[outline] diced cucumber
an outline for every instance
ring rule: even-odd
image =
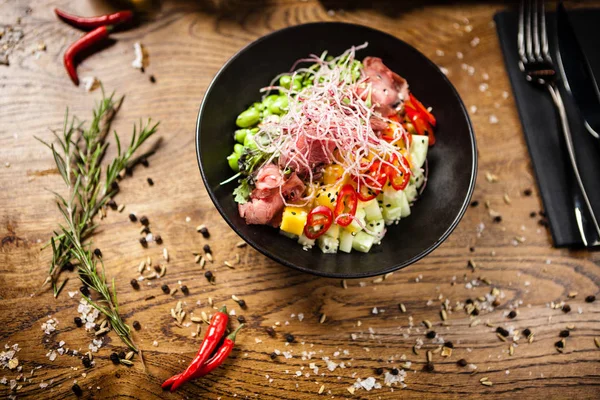
[[[375,235],[380,235],[383,231],[385,228],[385,223],[382,217],[381,219],[368,222],[366,226],[369,231],[370,232]]]
[[[395,221],[403,217],[410,215],[410,207],[404,191],[397,191],[392,188],[386,188],[383,193],[383,216],[386,224],[390,224]]]
[[[413,135],[412,139],[412,143],[410,148],[410,152],[412,159],[414,168],[421,168],[425,162],[427,155],[429,143],[429,140],[427,136],[419,135]]]
[[[411,171],[412,174],[411,179],[411,183],[414,183],[416,187],[417,188],[421,187],[425,180],[424,171],[420,168],[413,168]]]
[[[324,235],[328,236],[334,239],[338,239],[339,238],[340,230],[340,226],[334,223],[333,223],[325,233]]]
[[[354,238],[352,244],[353,249],[361,252],[368,253],[370,250],[375,240],[374,237],[364,232],[358,232]]]
[[[415,201],[417,197],[418,192],[417,191],[417,187],[413,184],[411,183],[406,187],[404,191],[408,202],[411,203]]]
[[[369,201],[364,203],[362,208],[363,208],[366,214],[366,220],[369,221],[377,220],[382,219],[382,215],[381,210],[378,203],[376,199],[373,199]]]
[[[365,223],[365,219],[366,213],[364,209],[357,209],[355,216],[356,219],[355,219],[351,222],[352,223],[345,228],[351,232],[357,232],[363,230],[362,226],[364,226],[366,222]],[[357,222],[357,221],[357,220],[361,222]]]
[[[352,233],[351,232],[344,229],[345,230],[341,230],[340,234],[339,243],[339,250],[343,252],[350,253],[352,249],[352,246],[354,237]]]
[[[336,239],[326,235],[321,235],[317,240],[319,247],[323,253],[337,253],[339,243],[338,239]]]
[[[384,220],[386,225],[389,225],[400,219],[402,215],[402,208],[400,207],[387,207],[383,209],[383,214]]]
[[[298,239],[298,243],[304,247],[306,247],[310,248],[314,246],[315,242],[315,240],[314,239],[310,239],[305,236],[303,232]]]
[[[298,235],[281,230],[278,232],[282,235],[294,240],[297,240],[299,238]]]
[[[401,207],[401,218],[404,218],[410,215],[411,213],[409,202],[408,202],[406,194],[403,191],[402,193],[402,197],[401,204],[400,209]]]

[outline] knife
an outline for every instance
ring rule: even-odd
[[[568,14],[561,0],[556,9],[557,35],[559,52],[557,57],[564,80],[565,86],[568,92],[570,92],[582,116],[586,130],[596,138],[600,140],[600,91],[597,83],[588,61],[581,47],[569,18]]]

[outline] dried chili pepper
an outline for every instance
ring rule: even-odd
[[[237,329],[227,336],[222,345],[210,359],[195,372],[186,381],[198,378],[207,375],[222,364],[227,359],[234,347],[237,333],[245,324],[241,324]],[[162,389],[166,388],[172,385],[176,381],[177,381],[182,374],[178,374],[170,378],[162,384]]]
[[[166,389],[172,382],[171,392],[175,391],[180,385],[192,378],[193,374],[199,370],[208,359],[225,333],[226,328],[228,321],[228,314],[225,306],[223,306],[212,318],[208,329],[198,352],[195,357],[185,371],[178,376],[175,380],[171,378],[163,383],[162,387]]]
[[[70,77],[75,85],[79,85],[79,80],[76,69],[75,62],[75,57],[84,50],[108,37],[109,33],[113,30],[113,26],[101,26],[86,34],[75,42],[65,51],[64,58],[64,65]]]
[[[62,20],[72,26],[85,30],[91,30],[102,26],[122,24],[131,21],[133,17],[133,13],[128,10],[121,11],[110,14],[92,17],[83,17],[67,13],[67,12],[55,8],[56,15]]]

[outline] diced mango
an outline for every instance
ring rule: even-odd
[[[303,233],[305,224],[306,224],[308,212],[305,208],[298,207],[286,206],[283,213],[282,220],[280,227],[281,230],[290,233],[300,236]]]
[[[331,164],[324,168],[323,175],[323,183],[326,185],[330,185],[334,184],[343,176],[344,170],[342,166],[338,164]]]
[[[325,206],[329,208],[333,211],[335,207],[336,198],[340,188],[340,185],[327,185],[329,186],[324,186],[317,190],[315,197],[315,201],[316,205],[321,205]]]

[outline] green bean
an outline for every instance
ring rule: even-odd
[[[244,146],[242,144],[238,143],[237,142],[234,146],[234,152],[239,155],[241,156],[242,152],[243,152]]]
[[[288,106],[288,100],[287,96],[280,96],[270,105],[269,109],[271,113],[275,114],[280,115],[284,114],[287,110]]]
[[[288,75],[284,75],[280,77],[279,81],[279,85],[287,89],[289,89],[291,84],[291,77]]]
[[[239,171],[239,167],[238,163],[240,155],[235,152],[231,154],[226,158],[230,167],[233,171],[237,172]]]
[[[243,143],[246,136],[250,130],[248,129],[239,129],[234,132],[234,134],[235,140],[239,143]]]
[[[257,124],[260,120],[260,111],[253,106],[248,109],[240,114],[238,116],[236,120],[236,125],[241,128],[247,128]]]

